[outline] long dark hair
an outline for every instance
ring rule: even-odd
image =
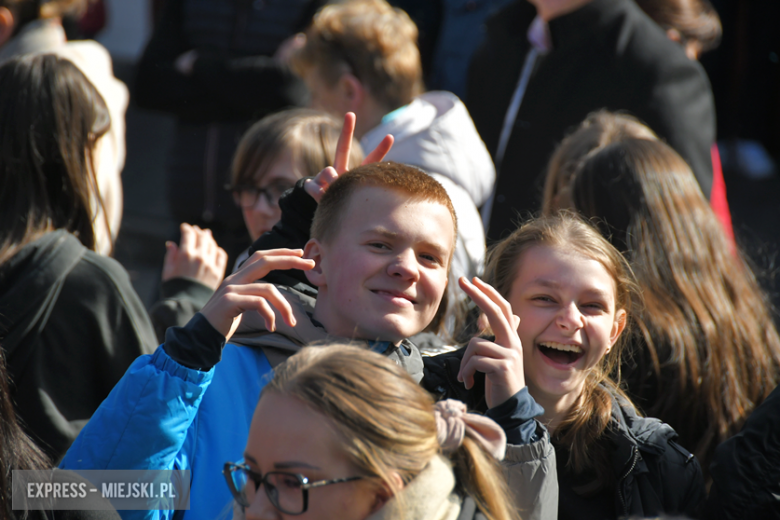
[[[12,470],[32,470],[49,468],[51,464],[43,453],[26,434],[19,425],[10,396],[8,374],[6,368],[4,351],[0,347],[0,495],[2,518],[16,518],[15,514],[12,508]]]
[[[776,387],[780,370],[780,338],[771,318],[769,306],[748,263],[729,241],[686,162],[666,144],[658,141],[631,139],[610,145],[585,161],[571,183],[572,203],[586,217],[599,219],[602,231],[628,257],[644,295],[644,308],[638,317],[639,336],[632,352],[638,367],[627,388],[647,414],[668,422],[680,434],[681,444],[694,452],[706,469],[716,445],[739,431],[748,414]]]
[[[93,224],[94,206],[102,204],[97,188],[92,158],[95,141],[110,128],[110,119],[104,100],[83,74],[71,62],[53,55],[34,55],[11,60],[0,67],[0,184],[4,187],[0,193],[0,265],[9,259],[19,248],[53,229],[65,229],[75,235],[87,248],[94,249],[95,239]]]

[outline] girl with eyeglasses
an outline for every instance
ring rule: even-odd
[[[303,177],[313,176],[334,162],[336,146],[342,126],[339,120],[323,112],[309,109],[291,109],[268,116],[256,123],[243,135],[233,159],[231,184],[227,187],[233,194],[235,203],[241,208],[246,225],[253,242],[275,225],[281,217],[278,201],[282,194]],[[353,140],[349,169],[358,166],[363,159],[363,153],[358,142]]]
[[[507,441],[501,428],[489,418],[465,413],[465,405],[454,400],[437,403],[403,369],[381,355],[350,345],[306,348],[276,369],[274,379],[264,388],[253,419],[243,461],[225,464],[225,478],[235,498],[234,518],[250,519],[299,517],[309,519],[336,518],[343,520],[401,518],[405,520],[459,518],[515,519],[519,518],[496,459],[503,457]]]

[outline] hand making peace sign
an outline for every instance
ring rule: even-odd
[[[525,387],[522,344],[517,333],[520,318],[514,315],[510,304],[491,286],[478,278],[473,278],[473,284],[463,277],[459,278],[459,285],[484,313],[495,336],[493,342],[483,338],[473,338],[469,343],[461,362],[458,380],[464,382],[467,389],[474,385],[474,373],[478,371],[486,374],[485,396],[488,407],[492,408],[501,404]]]
[[[344,124],[337,145],[333,166],[326,167],[312,179],[306,181],[304,188],[310,196],[319,202],[327,189],[336,178],[347,171],[348,167],[356,121],[355,113],[347,112],[344,118]],[[381,161],[392,147],[394,140],[393,135],[386,135],[376,148],[365,157],[361,164],[365,165]]]

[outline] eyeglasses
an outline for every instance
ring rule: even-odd
[[[244,208],[251,208],[256,205],[260,196],[264,197],[269,206],[277,208],[279,200],[284,193],[293,187],[293,184],[283,183],[274,183],[264,188],[260,188],[250,185],[226,185],[225,187],[228,191],[232,191],[234,200],[237,206]]]
[[[308,478],[300,474],[277,471],[273,471],[262,475],[251,470],[242,460],[237,463],[225,463],[223,473],[229,488],[234,498],[239,505],[246,508],[250,506],[260,485],[264,486],[265,492],[269,500],[277,509],[286,514],[293,515],[303,514],[308,508],[308,489],[363,479],[365,477],[359,476],[310,482]]]

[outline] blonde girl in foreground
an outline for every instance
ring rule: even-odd
[[[264,389],[254,415],[243,461],[225,464],[225,476],[236,502],[234,517],[251,519],[283,518],[355,520],[401,518],[408,520],[470,519],[506,520],[519,519],[496,458],[502,458],[507,442],[499,426],[486,417],[465,413],[465,404],[452,400],[437,403],[400,367],[380,354],[349,346],[308,347],[276,369],[274,378]]]

